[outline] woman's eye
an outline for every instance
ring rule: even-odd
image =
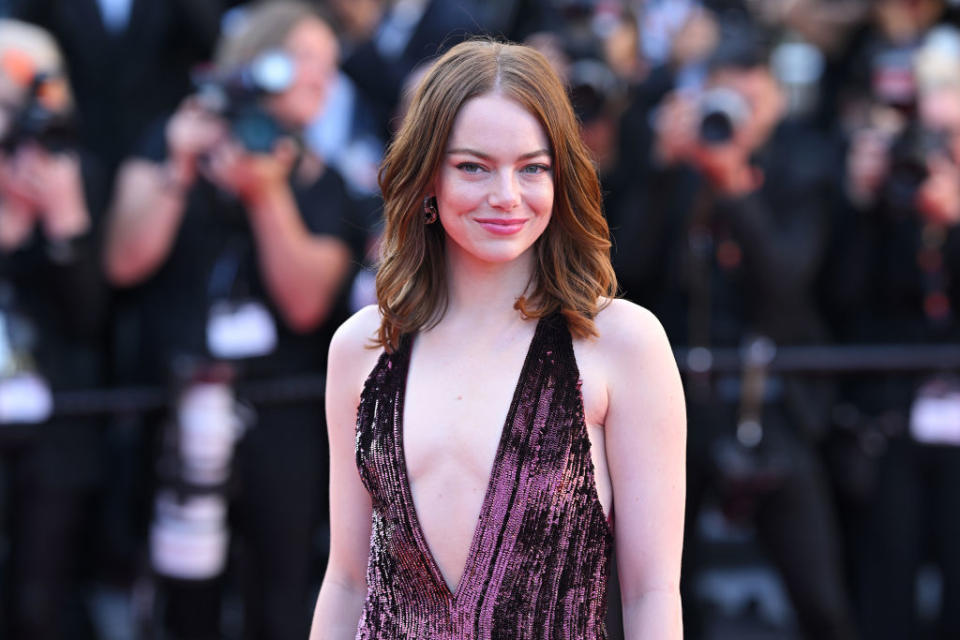
[[[458,169],[466,173],[471,174],[480,173],[484,168],[480,165],[475,163],[464,162],[457,165]]]
[[[523,167],[521,171],[526,174],[539,174],[549,172],[550,168],[548,165],[542,164],[534,164]]]

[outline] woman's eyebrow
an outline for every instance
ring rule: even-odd
[[[466,148],[454,148],[447,151],[447,155],[456,154],[464,154],[471,155],[489,161],[493,159],[490,155],[484,153],[477,150]],[[523,154],[518,157],[519,160],[523,160],[543,155],[551,155],[547,149],[539,149],[534,151],[528,152]]]

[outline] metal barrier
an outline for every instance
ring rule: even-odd
[[[54,414],[58,416],[78,416],[82,415],[135,413],[162,409],[171,405],[170,392],[160,387],[116,387],[107,389],[62,391],[54,393]],[[323,399],[326,377],[319,375],[302,375],[269,380],[241,382],[236,384],[237,396],[256,404],[279,404]]]
[[[875,374],[949,370],[960,369],[960,344],[925,344],[921,345],[842,345],[778,346],[767,368],[769,372],[789,374]],[[679,366],[682,372],[695,372],[740,373],[744,367],[745,357],[742,349],[732,348],[705,349],[700,348],[676,350]]]
[[[777,347],[767,369],[770,373],[813,375],[906,373],[929,371],[960,370],[960,344],[926,344],[922,345],[818,345]],[[155,410],[167,407],[171,401],[167,390],[155,387],[117,387],[108,389],[60,391],[54,395],[55,415],[72,416],[102,414],[120,414]],[[322,399],[326,379],[321,375],[303,375],[271,380],[240,382],[236,386],[238,396],[257,404],[273,404]],[[682,373],[742,373],[746,357],[742,348],[685,348],[674,351]]]

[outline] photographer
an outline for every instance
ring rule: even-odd
[[[11,16],[47,29],[61,46],[75,91],[78,115],[83,124],[79,133],[82,145],[96,157],[111,179],[120,161],[128,155],[151,122],[174,108],[190,90],[189,69],[200,61],[209,59],[218,34],[221,15],[235,0],[74,0],[10,0]]]
[[[6,477],[9,548],[5,553],[2,637],[17,639],[67,638],[78,623],[66,614],[77,597],[74,589],[81,568],[80,553],[93,495],[100,482],[100,424],[90,418],[52,417],[52,392],[93,387],[103,382],[102,341],[106,288],[99,271],[97,230],[103,199],[101,180],[72,144],[72,98],[60,54],[51,36],[39,28],[11,20],[0,20],[0,311],[0,462]]]
[[[842,336],[849,342],[912,344],[956,343],[960,335],[957,310],[960,306],[960,75],[957,67],[960,36],[954,29],[932,30],[914,58],[914,75],[918,92],[912,118],[884,116],[854,135],[848,152],[847,191],[853,204],[856,225],[847,241]],[[893,373],[852,381],[845,391],[851,424],[861,444],[853,461],[867,472],[858,488],[854,537],[859,603],[865,637],[882,639],[922,636],[915,596],[920,568],[931,561],[938,568],[942,584],[939,619],[930,620],[939,638],[960,636],[960,553],[955,545],[960,533],[960,443],[956,413],[960,403],[960,383],[952,372],[917,374]]]
[[[252,380],[323,371],[327,342],[341,310],[341,291],[350,274],[354,248],[361,243],[341,179],[319,159],[302,151],[295,137],[320,108],[337,66],[337,41],[328,24],[304,4],[272,1],[248,7],[219,45],[215,65],[197,96],[189,98],[146,143],[141,156],[129,159],[121,166],[109,228],[105,267],[112,281],[121,286],[141,285],[141,362],[147,382],[173,382],[179,389],[177,419],[180,458],[169,467],[184,469],[210,451],[191,452],[189,429],[216,425],[217,481],[211,484],[189,475],[159,479],[160,486],[187,484],[217,505],[208,515],[218,534],[208,540],[213,550],[190,565],[163,546],[177,527],[166,528],[166,517],[188,517],[189,497],[171,501],[159,490],[151,545],[155,570],[169,579],[166,620],[176,638],[218,637],[220,572],[226,555],[220,501],[223,491],[236,487],[231,515],[240,535],[246,637],[297,638],[305,636],[309,617],[308,592],[318,517],[325,511],[325,449],[322,402],[255,406],[255,417],[231,457],[232,442],[239,436],[230,388],[221,384],[225,367],[230,379]],[[215,486],[229,469],[234,478],[224,487]]]
[[[693,347],[744,347],[748,362],[741,376],[711,374],[708,364],[686,378],[690,430],[688,453],[688,521],[693,524],[709,488],[729,518],[751,524],[784,579],[805,638],[852,638],[854,634],[840,567],[838,534],[826,479],[815,449],[829,419],[830,386],[765,373],[773,344],[798,344],[820,341],[824,335],[812,291],[826,239],[832,192],[828,149],[805,124],[785,119],[786,100],[770,69],[762,37],[746,24],[723,24],[724,36],[709,59],[706,85],[702,92],[677,91],[668,95],[658,108],[654,126],[652,170],[621,202],[612,225],[617,240],[614,264],[628,296],[649,305],[663,322],[673,343]],[[684,588],[689,592],[696,567],[696,526],[691,525],[686,547]],[[692,633],[696,635],[696,610],[692,596],[685,607]]]

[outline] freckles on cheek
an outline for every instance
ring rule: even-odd
[[[530,201],[537,213],[544,215],[552,212],[554,204],[554,191],[551,184],[541,189],[531,196]]]
[[[448,189],[442,193],[443,201],[450,206],[455,208],[459,211],[470,210],[482,204],[486,196],[484,189],[475,184],[463,181],[454,184]]]

